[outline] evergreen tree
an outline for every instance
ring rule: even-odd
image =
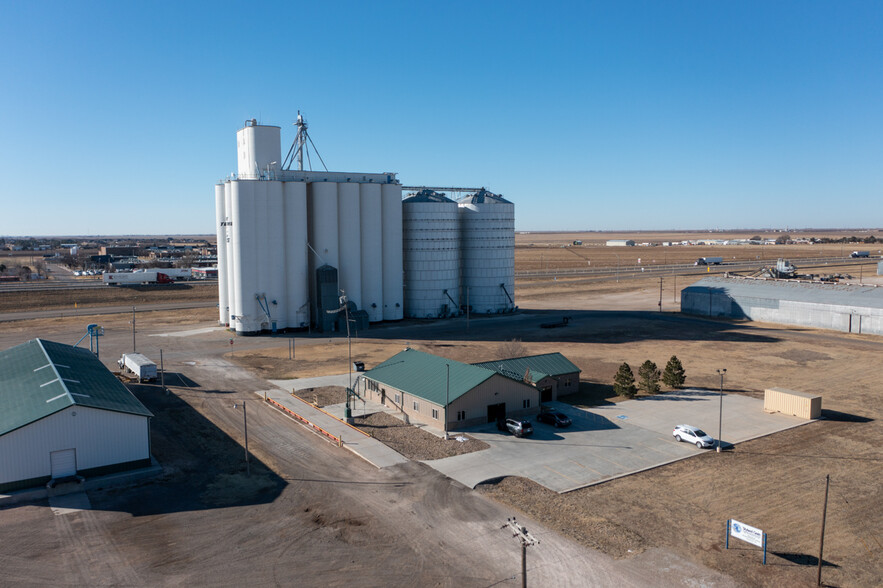
[[[619,368],[617,374],[615,375],[613,387],[616,394],[622,396],[630,398],[634,397],[637,392],[637,389],[634,384],[635,380],[634,375],[628,363],[623,363]]]
[[[668,362],[662,375],[662,379],[665,385],[673,389],[681,388],[684,385],[686,377],[684,368],[681,362],[677,357],[673,355]]]
[[[649,394],[653,394],[659,392],[660,388],[659,382],[661,373],[656,364],[650,360],[646,360],[640,367],[638,371],[638,375],[641,387]]]

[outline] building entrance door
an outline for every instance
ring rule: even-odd
[[[497,422],[501,420],[505,420],[506,414],[505,403],[500,403],[498,404],[488,405],[487,410],[488,423],[492,423]]]
[[[76,465],[76,449],[67,449],[59,451],[50,452],[51,476],[56,479],[76,475],[77,468]]]
[[[552,387],[546,387],[541,390],[541,402],[552,402]]]

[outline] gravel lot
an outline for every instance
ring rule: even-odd
[[[407,425],[397,418],[385,413],[379,412],[364,416],[355,417],[355,425],[406,457],[415,460],[430,460],[459,455],[487,449],[489,445],[465,435],[468,440],[464,442],[458,441],[453,437],[446,441],[442,438],[411,425]]]

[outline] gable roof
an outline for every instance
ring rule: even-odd
[[[455,361],[413,349],[407,349],[390,358],[364,374],[365,377],[390,386],[442,406],[446,406],[446,398],[451,402],[468,392],[495,375],[493,371],[484,368]],[[449,391],[448,388],[448,366],[450,367]]]
[[[579,368],[560,353],[553,353],[477,363],[472,365],[496,371],[502,375],[520,381],[524,379],[526,371],[530,370],[531,380],[534,384],[548,376],[558,376],[582,372]]]
[[[153,416],[129,390],[88,350],[46,340],[36,339],[0,352],[0,436],[10,432],[74,405],[151,417]]]

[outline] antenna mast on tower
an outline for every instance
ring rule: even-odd
[[[326,171],[328,170],[318,151],[308,133],[308,125],[299,111],[295,124],[297,131],[296,137],[283,163],[283,170],[289,170],[296,160],[297,162],[297,171],[304,171],[303,160],[305,151],[311,168],[311,162],[308,150],[308,144],[314,146],[312,147]]]

